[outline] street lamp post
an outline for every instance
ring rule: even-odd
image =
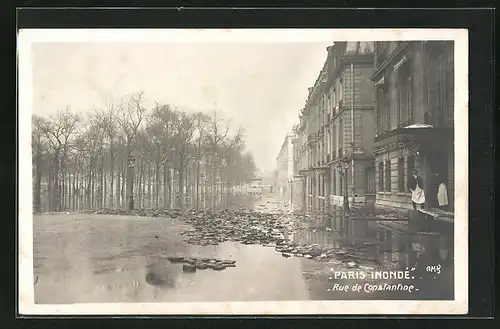
[[[337,169],[341,174],[343,181],[344,179],[345,185],[344,183],[343,200],[344,210],[348,212],[349,212],[349,207],[347,191],[348,191],[347,184],[347,175],[348,165],[347,160],[345,157],[342,161],[337,164]]]
[[[135,162],[135,157],[133,156],[129,156],[128,163],[129,173],[129,180],[130,184],[129,191],[129,210],[134,210],[134,202],[133,189],[133,185]]]

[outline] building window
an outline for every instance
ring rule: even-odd
[[[339,144],[338,151],[339,149],[339,158],[343,157],[342,151],[343,147],[344,139],[344,124],[342,119],[340,119],[339,124],[338,132],[339,136],[339,140],[338,138]]]
[[[387,160],[385,164],[385,191],[387,192],[391,192],[391,160]]]
[[[334,115],[336,113],[335,108],[338,104],[337,105],[336,92],[335,88],[333,88],[332,93],[332,102],[331,100],[332,108],[332,114]]]
[[[323,196],[323,179],[322,175],[319,175],[318,178],[318,194],[319,196]]]
[[[400,157],[398,161],[398,182],[399,192],[405,192],[405,179],[404,162],[404,157]]]
[[[343,91],[342,78],[340,78],[337,83],[337,88],[336,88],[338,100],[339,102],[340,103],[343,99]],[[339,103],[339,108],[341,106]]]
[[[342,172],[339,176],[340,181],[339,182],[339,189],[340,195],[343,195],[344,193],[343,189],[344,181],[344,176],[345,172],[342,168]]]
[[[454,72],[453,67],[453,60],[452,55],[447,52],[445,46],[447,44],[440,42],[428,42],[428,90],[428,110],[425,114],[425,122],[432,125],[437,126],[448,125],[453,123],[453,76]]]
[[[331,132],[330,127],[327,132],[327,155],[330,155],[331,153],[332,145]]]
[[[411,65],[410,61],[404,62],[398,70],[398,116],[399,126],[405,127],[411,124],[412,120],[412,86]]]
[[[376,89],[377,97],[377,105],[376,103],[377,114],[376,118],[377,122],[377,134],[383,133],[389,130],[390,118],[389,99],[388,94],[387,83],[384,76],[381,82],[377,86],[377,91]]]
[[[376,60],[376,65],[379,66],[386,60],[387,56],[386,54],[387,50],[388,42],[380,41],[382,42],[375,42]]]
[[[383,162],[380,162],[379,165],[379,191],[384,191],[384,167]]]
[[[336,173],[337,172],[333,171],[331,177],[332,175],[332,190],[334,195],[338,194],[337,193],[336,188]]]
[[[321,196],[325,197],[325,188],[326,174],[323,174],[321,177]]]
[[[407,177],[409,182],[409,178],[413,175],[413,172],[415,168],[415,159],[414,155],[409,155],[407,158]]]
[[[336,158],[337,151],[337,147],[336,143],[337,137],[336,139],[337,131],[335,124],[332,129],[332,159]]]
[[[447,78],[446,85],[446,91],[447,99],[446,103],[447,107],[447,125],[454,125],[454,60],[452,54],[447,57],[447,69],[446,80]]]

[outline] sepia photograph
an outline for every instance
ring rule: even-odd
[[[19,311],[23,314],[466,314],[468,306],[468,57],[467,30],[368,29],[102,30],[24,30],[18,32],[19,76]]]

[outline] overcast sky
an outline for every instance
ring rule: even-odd
[[[216,109],[222,112],[237,125],[241,125],[246,133],[247,149],[253,153],[258,168],[264,171],[274,170],[276,166],[276,157],[286,134],[298,120],[298,115],[305,102],[309,87],[313,85],[326,58],[327,43],[290,43],[114,43],[33,43],[33,114],[48,115],[68,106],[75,112],[84,112],[103,106],[104,97],[118,97],[141,90],[148,100],[177,105],[199,111],[209,112]]]

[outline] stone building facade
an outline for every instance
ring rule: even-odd
[[[374,103],[374,84],[370,79],[374,71],[374,42],[338,42],[327,48],[327,59],[313,87],[309,88],[309,94],[306,104],[299,117],[299,123],[296,128],[297,141],[296,162],[299,166],[299,174],[303,178],[305,189],[305,200],[307,209],[327,209],[333,204],[342,204],[344,192],[348,195],[350,202],[366,202],[366,197],[375,193],[375,171],[372,151],[375,128]],[[345,163],[347,167],[345,171],[338,166]]]
[[[292,185],[293,183],[294,170],[293,155],[293,141],[295,136],[293,132],[288,132],[283,142],[279,153],[276,159],[277,163],[276,186],[276,192],[280,199],[287,201],[292,201],[293,189]]]
[[[437,190],[440,179],[444,181],[447,186],[450,208],[453,209],[454,185],[454,144],[453,140],[454,102],[454,73],[453,64],[454,50],[452,41],[392,41],[375,43],[375,71],[372,77],[376,90],[376,130],[374,140],[375,145],[374,152],[376,159],[376,204],[384,206],[411,208],[411,199],[407,185],[408,179],[415,168],[423,179],[427,207],[436,207],[437,199]]]

